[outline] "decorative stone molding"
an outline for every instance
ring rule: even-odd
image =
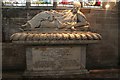
[[[11,36],[11,40],[16,43],[27,43],[25,44],[30,43],[32,44],[37,43],[47,43],[52,44],[50,43],[54,44],[61,43],[67,44],[68,42],[68,44],[73,43],[79,44],[80,43],[88,43],[92,42],[92,43],[96,41],[98,41],[102,39],[101,35],[97,33],[87,32],[56,32],[46,33],[48,32],[44,33],[35,33],[27,32],[24,32],[20,33],[16,33]]]

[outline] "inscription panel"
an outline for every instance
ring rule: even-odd
[[[42,70],[67,70],[76,69],[80,69],[82,66],[83,65],[81,61],[81,56],[82,58],[81,51],[82,53],[81,49],[82,51],[81,47],[37,47],[35,48],[36,47],[32,48],[32,65],[33,63],[32,67],[33,67],[32,69],[37,71]]]

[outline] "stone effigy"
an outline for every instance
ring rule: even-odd
[[[84,14],[79,11],[80,7],[80,3],[75,2],[72,10],[67,10],[60,12],[58,12],[54,10],[49,11],[45,11],[40,13],[35,16],[25,24],[23,26],[22,24],[21,30],[22,28],[23,32],[15,33],[10,38],[12,42],[18,44],[22,44],[27,45],[26,52],[26,64],[27,68],[25,72],[24,76],[50,76],[54,77],[64,75],[62,76],[68,75],[81,74],[85,74],[89,72],[85,69],[86,67],[86,48],[87,44],[95,43],[99,42],[102,38],[100,34],[88,31],[89,27],[89,23],[84,15]],[[81,31],[82,28],[85,31]]]
[[[62,28],[66,29],[79,30],[79,27],[83,27],[87,26],[88,28],[89,24],[85,16],[81,11],[80,13],[80,9],[81,5],[76,2],[75,4],[74,2],[74,8],[71,10],[64,10],[60,12],[58,12],[54,10],[48,11],[44,11],[39,13],[31,19],[32,20],[27,21],[27,23],[23,25],[22,26],[23,29],[27,28],[32,29],[43,27],[48,27],[46,26],[51,27],[56,27],[56,29],[62,29]]]

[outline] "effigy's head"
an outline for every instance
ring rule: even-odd
[[[76,8],[81,8],[81,6],[80,2],[76,1],[73,2],[73,7]]]
[[[76,13],[77,13],[78,10],[80,10],[81,6],[80,2],[75,1],[74,3],[73,1],[73,12]]]

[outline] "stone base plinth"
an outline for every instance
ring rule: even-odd
[[[89,73],[87,69],[82,69],[78,70],[74,70],[64,71],[66,70],[62,71],[27,71],[29,70],[25,71],[24,76],[29,77],[54,77],[52,78],[63,76],[64,77],[65,76],[69,76],[74,75],[72,76],[76,75],[85,74]]]
[[[85,69],[86,59],[86,45],[55,45],[53,46],[36,46],[28,47],[26,50],[26,58],[27,70],[26,70],[24,75],[27,76],[45,76],[66,75],[83,74],[87,73],[89,72]]]

